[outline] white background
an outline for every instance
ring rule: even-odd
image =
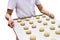
[[[7,8],[8,0],[0,0],[0,40],[16,40],[15,37],[15,35],[13,31],[10,27],[7,26],[8,23],[5,19],[6,10]],[[40,1],[44,8],[55,15],[55,19],[60,20],[60,7],[59,3],[60,5],[60,0],[42,0]],[[12,18],[16,18],[15,10],[12,15]],[[39,10],[35,7],[36,13],[36,14],[40,14]]]

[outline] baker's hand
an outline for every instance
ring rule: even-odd
[[[52,18],[56,17],[52,14],[50,12],[48,16]]]
[[[8,22],[8,26],[12,28],[14,27],[13,21],[14,23],[13,19],[9,19]]]

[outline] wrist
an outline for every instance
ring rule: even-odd
[[[43,9],[42,10],[41,12],[46,15],[49,15],[49,12],[47,10]]]
[[[9,21],[11,18],[9,14],[6,14],[5,18]]]
[[[8,17],[8,21],[13,19],[9,18]]]

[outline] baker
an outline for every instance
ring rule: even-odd
[[[12,28],[13,28],[13,19],[11,17],[13,10],[16,9],[16,13],[17,17],[22,18],[28,17],[31,16],[35,16],[35,11],[34,7],[36,7],[33,5],[36,5],[41,13],[45,14],[52,18],[54,18],[54,15],[43,8],[42,3],[41,5],[40,0],[9,0],[7,10],[5,17],[8,21],[8,26]]]

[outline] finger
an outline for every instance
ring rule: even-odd
[[[11,24],[12,29],[14,26],[14,24]]]
[[[12,27],[14,26],[13,22],[11,23]]]
[[[10,27],[13,28],[13,21],[10,23]]]
[[[10,26],[11,27],[12,27],[11,23]]]
[[[10,24],[7,25],[10,27]]]
[[[10,24],[7,25],[11,28],[12,28],[14,27]]]
[[[52,14],[49,15],[50,18],[54,18],[54,15]]]
[[[54,17],[53,13],[52,15],[51,15],[53,19]]]
[[[12,27],[14,26],[10,25],[11,28],[14,28]]]
[[[9,27],[9,24],[8,25]]]
[[[51,17],[54,18],[54,16]]]
[[[50,16],[50,17],[54,19],[54,16]]]

